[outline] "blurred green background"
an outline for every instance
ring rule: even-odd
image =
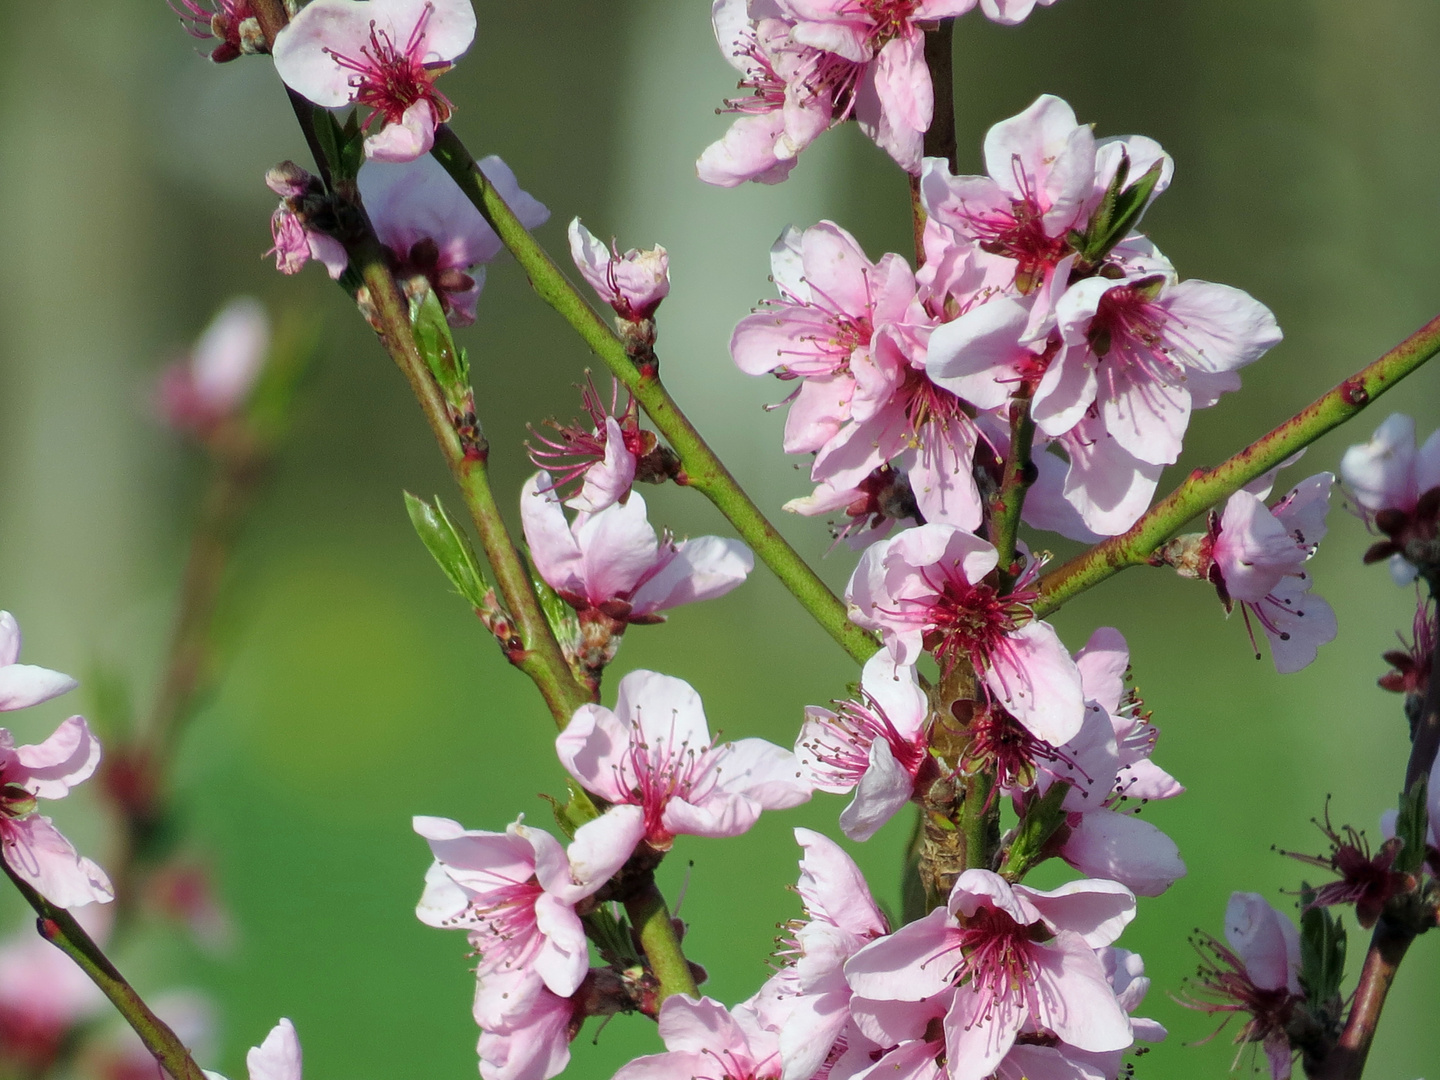
[[[79,674],[116,666],[148,700],[201,474],[194,460],[151,419],[150,381],[235,291],[323,314],[326,344],[292,441],[244,539],[224,610],[229,673],[188,734],[180,762],[183,806],[197,846],[209,851],[240,930],[233,954],[212,959],[158,932],[141,935],[120,959],[145,991],[181,984],[206,988],[224,1007],[220,1067],[239,1077],[244,1053],[283,1013],[298,1023],[311,1080],[474,1075],[471,978],[463,937],[423,928],[411,914],[429,856],[408,825],[412,812],[454,816],[471,827],[499,829],[519,811],[545,822],[541,793],[563,789],[545,710],[438,575],[404,519],[401,488],[456,500],[402,381],[340,292],[315,268],[286,280],[259,254],[269,246],[265,168],[304,149],[267,62],[209,65],[160,0],[51,5],[0,3],[0,322],[0,598],[27,630],[27,659]],[[955,35],[961,168],[978,171],[984,129],[1048,91],[1062,95],[1102,134],[1149,133],[1177,158],[1177,177],[1146,225],[1183,274],[1241,285],[1275,309],[1288,340],[1245,375],[1247,391],[1196,417],[1182,469],[1218,460],[1417,327],[1440,307],[1440,4],[1380,0],[1064,0],[1011,30],[967,16]],[[807,488],[800,466],[779,454],[778,386],[739,375],[726,355],[729,328],[769,290],[767,248],[784,225],[834,217],[873,254],[908,248],[904,178],[856,130],[833,131],[807,152],[788,184],[719,192],[693,179],[693,158],[728,122],[712,110],[733,87],[699,0],[477,0],[478,43],[443,86],[458,106],[455,126],[476,153],[500,153],[554,215],[538,235],[558,254],[571,215],[626,245],[666,245],[675,287],[661,314],[659,347],[673,392],[767,511]],[[1406,747],[1398,699],[1375,689],[1381,653],[1409,623],[1413,596],[1359,561],[1365,530],[1337,504],[1314,577],[1340,615],[1341,635],[1306,672],[1283,678],[1252,658],[1239,620],[1226,623],[1210,589],[1138,570],[1067,607],[1056,622],[1072,648],[1105,623],[1128,635],[1138,681],[1164,733],[1157,758],[1190,787],[1187,796],[1149,812],[1179,843],[1191,873],[1141,912],[1122,943],[1143,952],[1155,984],[1145,1010],[1171,1027],[1171,1040],[1137,1063],[1137,1076],[1178,1080],[1222,1075],[1234,1052],[1225,1036],[1195,1047],[1213,1024],[1170,1000],[1195,962],[1185,937],[1195,925],[1217,931],[1231,889],[1256,890],[1285,905],[1303,870],[1269,848],[1321,849],[1309,819],[1332,793],[1334,819],[1371,827],[1398,787]],[[791,742],[804,705],[837,696],[855,672],[762,568],[736,593],[627,636],[614,674],[642,665],[686,678],[702,692],[713,729]],[[710,994],[733,1003],[759,985],[777,923],[795,914],[793,825],[835,830],[841,799],[822,796],[727,843],[682,839],[661,873],[671,900],[688,877],[689,952],[711,970]],[[507,505],[525,476],[524,424],[578,409],[572,386],[592,360],[506,261],[494,266],[467,344]],[[1440,1063],[1438,943],[1422,939],[1403,969],[1367,1075],[1412,1080]],[[1354,426],[1317,444],[1304,467],[1331,468],[1394,407],[1416,413],[1423,434],[1440,422],[1440,368],[1420,373]],[[624,1017],[577,1040],[571,1075],[603,1080],[627,1057],[658,1046],[647,1020]],[[670,488],[645,492],[655,521],[692,535],[726,528],[703,498]],[[855,850],[880,897],[895,904],[903,825]],[[104,852],[104,831],[81,796],[54,816],[94,854]],[[91,703],[80,695],[12,718],[22,738]],[[801,551],[819,558],[829,542],[820,521],[779,521]],[[838,588],[854,563],[843,549],[821,564]]]

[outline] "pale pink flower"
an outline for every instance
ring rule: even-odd
[[[415,912],[429,926],[465,929],[480,955],[474,1017],[483,1029],[502,1029],[514,1015],[514,997],[524,985],[539,983],[563,999],[577,992],[589,968],[589,945],[575,905],[600,889],[631,855],[635,842],[627,838],[626,807],[581,826],[568,850],[546,832],[525,825],[522,818],[502,832],[468,831],[450,819],[416,816],[414,830],[428,841],[436,860],[426,874],[426,887]]]
[[[558,434],[553,438],[536,433],[544,448],[529,448],[531,462],[554,477],[554,489],[558,492],[580,481],[579,487],[563,502],[573,510],[595,514],[627,499],[645,458],[647,469],[645,479],[653,479],[657,472],[649,467],[654,457],[664,455],[655,436],[640,427],[637,403],[630,395],[623,411],[618,408],[619,383],[612,383],[612,400],[607,410],[592,380],[588,380],[582,389],[582,404],[591,421],[588,429],[575,423],[566,426],[552,419],[545,422]]]
[[[960,15],[974,7],[976,0],[809,0],[776,0],[777,6],[794,24],[791,40],[834,54],[861,67],[854,91],[854,114],[863,131],[908,172],[919,173],[924,133],[929,129],[934,113],[934,90],[924,55],[924,23]]]
[[[778,1034],[763,1025],[753,1009],[742,1004],[731,1011],[707,996],[697,1000],[678,993],[666,999],[659,1014],[659,1034],[668,1051],[664,1053],[640,1057],[619,1069],[613,1080],[674,1080],[678,1077],[722,1077],[737,1080],[778,1080],[783,1075]]]
[[[680,605],[725,595],[744,581],[753,567],[753,554],[738,540],[709,536],[675,542],[667,535],[658,539],[648,521],[645,500],[633,491],[624,503],[613,503],[596,514],[582,512],[568,523],[548,473],[532,475],[522,490],[522,527],[538,573],[564,600],[579,611],[598,610],[620,623],[660,621],[658,613]]]
[[[741,835],[753,826],[763,810],[789,809],[808,800],[812,791],[792,752],[758,738],[713,745],[699,696],[685,681],[648,671],[633,671],[620,679],[615,710],[592,704],[582,705],[555,743],[562,765],[585,789],[614,804],[600,820],[621,814],[630,846],[643,839],[657,849],[668,850],[677,834],[717,837]]]
[[[1080,673],[1052,627],[1033,617],[1028,606],[1035,596],[1027,587],[1037,567],[1032,564],[1010,595],[1002,595],[984,580],[997,566],[998,554],[989,542],[948,524],[927,524],[875,544],[864,553],[845,591],[852,621],[865,628],[880,631],[887,647],[898,664],[914,664],[927,646],[947,670],[963,658],[969,661],[990,696],[1034,734],[1056,746],[1077,734],[1085,712]]]
[[[1277,671],[1285,674],[1300,670],[1314,660],[1318,647],[1334,639],[1338,630],[1333,609],[1320,597],[1310,595],[1311,578],[1304,568],[1326,533],[1325,521],[1333,475],[1327,472],[1305,479],[1273,507],[1267,507],[1262,500],[1244,489],[1231,496],[1221,515],[1212,514],[1209,534],[1202,543],[1209,545],[1208,561],[1202,558],[1199,574],[1214,583],[1228,611],[1239,603],[1249,628],[1252,615],[1268,638]]]
[[[1056,848],[1059,856],[1086,876],[1115,880],[1141,896],[1158,896],[1187,871],[1174,842],[1165,833],[1126,806],[1171,798],[1183,792],[1183,787],[1149,759],[1159,735],[1137,696],[1123,684],[1129,661],[1127,644],[1117,630],[1101,627],[1075,656],[1086,698],[1086,717],[1078,735],[1058,748],[1056,766],[1037,775],[1035,795],[1043,794],[1057,780],[1071,784],[1062,805],[1067,817]]]
[[[311,258],[320,262],[333,280],[338,280],[348,265],[348,255],[342,243],[316,226],[316,221],[330,221],[333,217],[332,202],[321,180],[291,161],[285,161],[266,172],[265,185],[282,198],[271,218],[273,247],[266,255],[275,255],[277,270],[286,275],[297,274]]]
[[[401,279],[424,278],[439,299],[451,325],[462,326],[474,323],[476,303],[484,280],[484,264],[495,259],[505,247],[479,211],[439,163],[428,156],[401,164],[367,161],[359,171],[357,183],[367,211],[393,271]],[[490,155],[479,162],[479,168],[526,228],[535,228],[548,221],[549,210],[521,188],[513,171],[499,156]]]
[[[629,249],[622,255],[613,241],[608,247],[590,233],[577,217],[572,220],[568,233],[572,259],[577,269],[602,299],[613,308],[619,317],[628,321],[639,321],[652,318],[656,309],[669,293],[668,252],[660,246],[645,250]]]
[[[106,903],[114,898],[107,874],[91,860],[80,856],[48,818],[36,812],[37,799],[59,799],[94,773],[101,756],[100,744],[91,733],[83,717],[73,716],[62,723],[42,744],[15,746],[11,732],[0,727],[0,848],[9,867],[48,900],[60,907],[79,907],[92,902]]]
[[[1083,1051],[1103,1053],[1127,1048],[1134,1041],[1130,1021],[1095,950],[1112,943],[1134,915],[1135,900],[1128,890],[1113,881],[1081,880],[1048,892],[1010,884],[991,871],[972,869],[959,876],[946,906],[863,948],[846,963],[845,974],[855,994],[868,999],[897,1002],[921,1002],[955,989],[944,1023],[950,1080],[982,1080],[994,1073],[1023,1030],[1047,1032]]]
[[[992,254],[1014,261],[1013,283],[1020,293],[1028,294],[1050,278],[1056,266],[1070,253],[1068,233],[1085,228],[1093,199],[1097,172],[1096,141],[1090,126],[1079,124],[1070,105],[1056,97],[1044,94],[1022,113],[994,125],[985,136],[984,155],[988,176],[952,176],[944,159],[927,159],[920,183],[924,208],[933,219]]]
[[[778,17],[779,9],[770,4],[762,17],[752,18],[748,0],[715,0],[712,7],[712,25],[723,56],[741,75],[738,89],[751,91],[750,95],[726,100],[724,111],[740,114],[724,136],[705,150],[696,164],[701,181],[729,188],[751,180],[771,184],[785,180],[803,149],[831,125],[848,114],[860,68],[856,63],[792,40],[793,22]]]
[[[1127,451],[1094,411],[1088,411],[1078,424],[1050,444],[1063,450],[1068,461],[1061,487],[1061,498],[1076,510],[1083,528],[1101,536],[1119,535],[1135,523],[1150,506],[1164,466],[1143,461]]]
[[[19,930],[0,943],[0,1060],[34,1075],[42,1075],[52,1066],[65,1038],[76,1025],[106,1012],[107,999],[85,972],[66,954],[36,933],[33,920],[27,920]],[[104,940],[110,924],[107,907],[91,906],[78,910],[77,919],[97,943]]]
[[[382,129],[365,136],[365,154],[375,160],[401,162],[413,160],[431,151],[436,126],[450,119],[452,104],[433,84],[473,42],[477,23],[470,0],[311,0],[277,36],[272,52],[277,73],[291,89],[324,108],[339,108],[355,103],[375,110],[366,126],[381,121]]]
[[[15,617],[9,611],[0,611],[0,712],[17,710],[35,705],[67,693],[79,684],[75,679],[56,671],[18,662],[22,644],[22,635]]]
[[[251,1048],[247,1055],[247,1068],[249,1080],[302,1080],[302,1053],[297,1034],[292,1022],[287,1018],[282,1018],[267,1036],[260,1046]],[[218,1074],[206,1071],[205,1075],[212,1080],[225,1080]]]
[[[838,1058],[847,1047],[841,1044],[848,1022],[851,991],[842,971],[846,960],[871,941],[888,934],[888,923],[873,899],[859,868],[839,846],[821,834],[798,827],[794,836],[803,849],[798,886],[806,917],[786,925],[790,932],[781,949],[787,963],[750,1002],[778,1033],[784,1080],[810,1080],[832,1055]]]
[[[1283,337],[1271,311],[1239,289],[1202,281],[1174,282],[1164,273],[1120,278],[1089,277],[1069,287],[1056,305],[1055,314],[1063,345],[1037,386],[1031,408],[1039,430],[1056,437],[1072,429],[1092,407],[1121,448],[1144,463],[1168,465],[1178,458],[1192,409],[1212,405],[1224,391],[1239,389],[1238,369],[1254,362]]]
[[[1238,1043],[1258,1043],[1262,1045],[1273,1080],[1289,1080],[1294,1056],[1287,1032],[1295,1007],[1304,1000],[1300,981],[1301,951],[1299,932],[1289,918],[1277,911],[1258,893],[1234,892],[1227,905],[1224,929],[1229,948],[1205,934],[1195,944],[1203,960],[1194,985],[1207,997],[1187,999],[1182,1003],[1206,1013],[1246,1014],[1249,1018],[1235,1038]]]
[[[1366,551],[1366,563],[1388,558],[1391,572],[1398,585],[1413,581],[1418,569],[1404,556],[1408,545],[1416,544],[1433,549],[1440,532],[1440,429],[1433,433],[1417,450],[1414,419],[1398,412],[1385,419],[1367,443],[1351,446],[1342,457],[1340,472],[1342,481],[1368,521],[1387,537]]]
[[[853,841],[867,840],[912,798],[917,773],[927,757],[926,719],[929,705],[911,667],[897,665],[889,652],[882,650],[865,663],[860,686],[860,700],[839,702],[835,711],[816,706],[809,706],[794,750],[804,773],[816,789],[834,793],[856,792],[840,819],[841,830]]]
[[[208,56],[215,64],[234,60],[243,54],[263,51],[264,40],[248,0],[214,0],[213,8],[207,7],[204,0],[171,0],[170,5],[172,11],[179,16],[187,33],[196,39],[215,39],[217,43]]]
[[[876,468],[854,486],[841,488],[828,481],[819,483],[810,495],[789,500],[782,506],[786,511],[812,517],[842,511],[846,521],[831,523],[832,533],[854,550],[861,551],[871,543],[886,536],[895,525],[906,528],[918,524],[919,511],[908,476],[887,463]]]
[[[202,434],[243,409],[262,370],[270,345],[270,322],[263,305],[251,297],[241,297],[231,301],[214,317],[188,356],[167,368],[159,384],[159,407],[166,421],[177,430]]]
[[[850,419],[858,380],[875,387],[893,382],[899,373],[883,374],[878,365],[898,363],[874,356],[873,339],[878,328],[902,318],[915,295],[914,275],[902,257],[891,253],[872,264],[849,232],[827,220],[803,231],[790,227],[771,249],[772,277],[781,295],[738,323],[729,345],[736,365],[748,375],[773,373],[782,379],[802,379],[791,400],[783,447],[789,454],[818,451],[833,439],[843,423]],[[861,413],[877,404],[862,391]]]
[[[478,1042],[479,1068],[482,1080],[549,1080],[564,1071],[570,1060],[570,1043],[583,1020],[574,1001],[554,994],[540,981],[511,986],[508,1013],[501,1021],[482,1029]]]

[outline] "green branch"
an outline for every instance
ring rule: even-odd
[[[12,870],[8,864],[0,860],[6,873],[38,916],[37,929],[41,936],[71,957],[113,1004],[169,1076],[177,1080],[205,1080],[204,1074],[178,1036],[146,1004],[69,912],[50,903]]]
[[[1263,437],[1215,468],[1199,469],[1126,532],[1105,541],[1041,578],[1042,597],[1033,610],[1041,618],[1082,592],[1126,568],[1146,564],[1153,552],[1195,516],[1216,504],[1349,419],[1440,351],[1440,315],[1408,338]]]
[[[685,957],[671,917],[662,894],[652,881],[625,902],[625,908],[660,987],[660,1001],[678,992],[698,999],[699,993],[689,963]]]
[[[673,400],[653,370],[639,370],[618,337],[526,229],[477,166],[474,159],[448,125],[437,128],[433,154],[488,221],[527,274],[536,292],[570,324],[636,399],[682,461],[685,483],[706,495],[732,524],[740,536],[830,636],[861,664],[879,648],[873,637],[849,621],[845,606],[760,511]]]

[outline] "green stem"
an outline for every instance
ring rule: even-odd
[[[409,383],[465,501],[500,593],[515,621],[522,648],[508,656],[512,663],[533,680],[561,730],[580,706],[592,700],[590,694],[575,679],[545,617],[523,563],[503,519],[489,483],[486,448],[466,452],[450,418],[446,403],[415,341],[406,302],[379,251],[372,234],[353,247],[349,254],[365,284],[378,337]]]
[[[1035,468],[1032,458],[1032,447],[1035,431],[1028,397],[1016,397],[1010,406],[1011,449],[1005,463],[1000,486],[990,505],[990,539],[998,554],[998,565],[1003,581],[1013,584],[1015,574],[1012,570],[1017,558],[1017,544],[1024,501],[1029,487],[1034,482]]]
[[[109,999],[137,1034],[146,1048],[173,1080],[205,1080],[203,1072],[175,1033],[151,1010],[69,912],[50,903],[14,872],[7,863],[3,863],[5,871],[25,899],[38,915],[37,928],[41,936],[70,956]]]
[[[681,460],[685,482],[708,497],[732,524],[740,536],[824,629],[860,664],[879,648],[872,636],[849,621],[844,605],[759,510],[673,400],[653,370],[636,368],[622,341],[589,304],[519,220],[477,167],[473,157],[447,125],[438,126],[433,153],[488,221],[527,274],[534,288],[572,327],[635,398]]]
[[[1073,597],[1129,567],[1146,564],[1153,552],[1190,520],[1349,419],[1440,351],[1440,315],[1408,338],[1263,437],[1214,469],[1199,469],[1126,532],[1105,541],[1041,578],[1042,597],[1034,606],[1036,618],[1049,614]]]
[[[684,955],[664,898],[652,880],[626,900],[625,907],[652,970],[660,985],[660,1001],[676,993],[698,998],[699,994],[690,966]]]

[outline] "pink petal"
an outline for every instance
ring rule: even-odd
[[[706,535],[681,542],[674,558],[636,590],[632,598],[633,614],[647,615],[685,604],[723,596],[744,582],[754,566],[754,555],[741,541]],[[631,502],[640,497],[632,495]]]
[[[71,787],[89,778],[95,771],[101,756],[100,744],[90,731],[84,717],[72,716],[61,724],[43,743],[36,745],[23,745],[15,749],[15,758],[21,768],[7,770],[6,780],[21,785],[39,798],[56,799],[64,797]]]
[[[583,557],[584,596],[597,605],[609,600],[628,598],[666,556],[661,550],[654,531],[647,519],[647,504],[638,493],[633,493],[627,502],[614,504],[597,514],[578,516],[572,528]]]
[[[1125,886],[1138,896],[1159,896],[1187,871],[1173,840],[1151,823],[1133,815],[1100,809],[1095,809],[1081,815],[1079,824],[1072,825],[1070,833],[1060,850],[1061,858],[1088,876],[1108,878]]]
[[[1128,1015],[1120,1008],[1095,951],[1077,935],[1063,930],[1052,941],[1031,951],[1031,969],[1035,982],[1037,1007],[1034,1022],[1058,1035],[1063,1041],[1083,1050],[1098,1052],[1126,1049],[1134,1042]]]
[[[1054,436],[1063,434],[1075,426],[1096,398],[1098,386],[1094,353],[1084,344],[1068,344],[1063,346],[1044,373],[1034,395],[1031,409],[1037,426],[1042,433]]]
[[[1298,970],[1300,953],[1298,930],[1290,919],[1276,910],[1258,893],[1234,892],[1228,902],[1225,919],[1225,937],[1230,945],[1245,964],[1247,973],[1257,987],[1271,990],[1286,987],[1292,992],[1299,992]]]
[[[568,997],[578,989],[589,969],[588,943],[582,923],[571,906],[558,898],[547,893],[537,899],[535,909],[536,925],[545,940],[534,960],[534,968],[544,981],[548,989],[562,997]]]
[[[248,1052],[246,1061],[250,1080],[301,1080],[302,1070],[302,1051],[292,1021],[283,1017],[258,1048],[254,1047]]]
[[[1007,297],[1001,297],[972,308],[957,318],[936,328],[929,340],[925,371],[934,382],[982,409],[996,409],[1007,402],[1014,388],[1013,377],[1015,360],[1022,352],[1018,339],[1027,322],[1028,313],[1019,303]]]
[[[394,32],[397,44],[408,39],[423,17],[425,21],[420,57],[424,63],[447,62],[455,60],[468,50],[474,39],[476,30],[476,16],[470,0],[369,0],[372,16],[378,20],[387,19]]]
[[[526,481],[521,492],[521,517],[524,536],[537,572],[556,591],[585,595],[584,562],[582,551],[567,522],[549,474],[541,471]]]
[[[861,688],[873,699],[902,738],[913,741],[922,732],[928,715],[928,700],[918,684],[914,667],[899,666],[886,652],[877,652],[866,663],[862,671]]]
[[[677,748],[687,746],[697,752],[710,744],[710,735],[700,697],[689,684],[680,679],[648,671],[631,671],[621,679],[617,692],[616,713],[635,726],[633,736],[649,746]]]
[[[369,43],[373,13],[368,4],[363,5],[352,0],[312,0],[278,34],[272,50],[276,72],[288,87],[321,107],[338,108],[353,101],[354,89],[350,84],[351,71],[337,63],[328,50],[353,58],[361,58]]]
[[[644,810],[639,806],[620,804],[609,808],[598,818],[583,825],[577,830],[568,850],[569,872],[574,891],[566,891],[561,894],[572,902],[592,894],[608,882],[628,860],[645,833]]]
[[[1040,891],[1021,885],[1014,886],[1016,893],[1029,901],[1052,932],[1068,931],[1077,933],[1092,949],[1111,944],[1135,916],[1136,902],[1130,891],[1118,882],[1107,880],[1082,880],[1070,882],[1051,891]]]
[[[941,993],[950,986],[956,962],[952,950],[949,915],[945,908],[939,908],[917,921],[907,924],[891,935],[871,943],[855,954],[845,965],[845,976],[854,992],[865,997],[882,1000],[918,1002]]]
[[[16,619],[9,611],[0,611],[0,668],[15,664],[18,660],[22,643],[22,635]]]
[[[5,860],[12,870],[52,903],[65,908],[80,907],[93,902],[107,903],[113,899],[113,889],[106,873],[88,858],[83,858],[46,816],[32,814],[24,818],[7,820],[0,824],[0,842]]]
[[[812,790],[810,784],[802,777],[798,761],[792,751],[758,738],[747,738],[728,744],[719,750],[718,777],[717,785],[721,790],[746,796],[766,810],[788,809],[808,801]]]
[[[17,710],[35,705],[59,696],[75,688],[79,684],[73,678],[58,672],[36,666],[13,663],[0,668],[0,712]]]
[[[1007,635],[1001,647],[989,657],[989,666],[985,674],[986,685],[1014,716],[1035,735],[1055,745],[1063,744],[1078,734],[1084,719],[1084,695],[1079,671],[1053,628],[1043,621],[1034,621]]]
[[[619,424],[613,417],[607,416],[605,422],[606,438],[604,458],[587,468],[581,490],[565,504],[581,513],[597,513],[620,501],[629,492],[634,481],[636,458],[626,446]]]
[[[956,989],[954,999],[944,1023],[949,1080],[984,1080],[992,1075],[1011,1047],[1028,1014],[1017,993],[1006,994],[992,1001],[976,992],[970,983]]]
[[[859,842],[867,841],[910,800],[915,788],[915,778],[896,762],[885,739],[876,738],[870,746],[869,765],[856,788],[854,798],[838,818],[841,829],[849,839]]]
[[[924,33],[912,26],[909,30],[890,40],[881,49],[875,61],[875,87],[886,111],[896,125],[923,132],[929,129],[933,117],[934,103],[932,82],[924,54]]]
[[[1075,654],[1075,663],[1080,673],[1085,697],[1100,704],[1108,713],[1115,713],[1119,711],[1121,701],[1126,694],[1125,677],[1129,667],[1128,645],[1123,635],[1115,628],[1101,627],[1094,631],[1084,647]]]
[[[578,709],[564,731],[556,737],[556,750],[561,764],[585,789],[611,802],[628,802],[632,796],[623,778],[631,749],[632,731],[628,724],[610,710],[598,705],[586,704]]]
[[[857,936],[873,936],[885,933],[888,928],[857,865],[839,845],[822,834],[805,828],[795,828],[794,837],[803,850],[797,887],[810,917],[825,920]]]
[[[705,183],[722,187],[734,187],[751,180],[771,184],[783,181],[794,166],[796,159],[792,156],[781,158],[776,155],[776,143],[785,136],[785,116],[779,111],[741,116],[731,126],[722,139],[712,144],[703,152],[696,165],[697,175]]]
[[[749,1057],[748,1040],[730,1012],[720,1003],[708,997],[702,997],[698,1001],[685,995],[673,995],[662,1005],[659,1018],[659,1035],[669,1051],[722,1055],[728,1051]]]

